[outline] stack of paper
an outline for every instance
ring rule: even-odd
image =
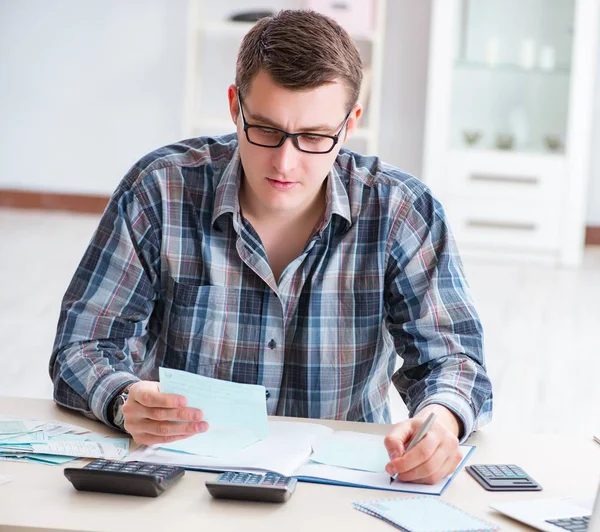
[[[599,433],[595,435],[594,434],[594,438],[596,442],[600,443],[600,433]]]
[[[30,419],[23,420],[17,419],[5,419],[0,421],[0,460],[34,461],[49,464],[61,464],[82,457],[95,458],[122,459],[128,455],[129,443],[128,438],[106,438],[81,427],[56,421],[45,421]]]

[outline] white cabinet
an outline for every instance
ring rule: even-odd
[[[189,0],[189,17],[183,125],[185,137],[220,135],[233,132],[234,126],[230,118],[227,100],[227,88],[235,80],[235,65],[238,48],[245,33],[252,27],[252,23],[231,21],[230,15],[250,10],[249,3],[241,0],[227,0],[220,2]],[[343,24],[344,20],[352,21],[349,31],[361,52],[365,66],[365,71],[361,101],[365,110],[354,136],[345,144],[348,148],[367,154],[378,154],[378,149],[381,100],[385,15],[385,0],[348,0],[344,1],[322,0],[273,0],[272,4],[262,3],[258,9],[276,12],[281,9],[311,8],[330,14],[340,10],[339,22]],[[356,18],[348,18],[348,11],[354,8],[364,13],[366,3],[369,7],[371,24],[362,29],[357,28]]]
[[[525,260],[533,259],[574,266],[580,262],[584,243],[586,198],[591,146],[591,125],[597,44],[597,27],[600,14],[598,0],[433,0],[423,178],[440,199],[446,209],[462,253],[490,257],[507,257]]]

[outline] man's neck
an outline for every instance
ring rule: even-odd
[[[300,206],[297,209],[288,211],[275,211],[267,210],[254,198],[249,190],[242,184],[239,195],[240,206],[243,216],[257,229],[261,227],[273,226],[282,228],[291,226],[302,227],[314,227],[322,217],[325,211],[325,183],[319,193],[311,202]]]

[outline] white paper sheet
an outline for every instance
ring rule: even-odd
[[[116,459],[122,459],[127,455],[127,451],[112,444],[98,441],[69,441],[51,440],[45,443],[31,444],[32,453],[43,454],[50,454],[66,456],[95,458]]]
[[[127,460],[133,461],[138,460],[219,471],[236,470],[272,471],[289,476],[299,467],[307,461],[312,451],[312,442],[319,438],[333,433],[332,429],[323,425],[309,423],[281,422],[269,421],[269,436],[264,440],[257,442],[243,450],[229,456],[218,458],[174,452],[157,447],[141,448],[130,455]]]

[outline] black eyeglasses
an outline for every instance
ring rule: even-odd
[[[248,124],[245,118],[241,96],[238,90],[238,101],[241,112],[244,132],[249,143],[258,146],[269,148],[277,148],[283,145],[287,138],[291,138],[294,145],[298,150],[305,153],[320,154],[325,154],[331,152],[339,141],[339,137],[347,122],[350,116],[351,111],[349,111],[341,125],[336,135],[328,135],[313,133],[290,133],[274,127],[261,126]]]

